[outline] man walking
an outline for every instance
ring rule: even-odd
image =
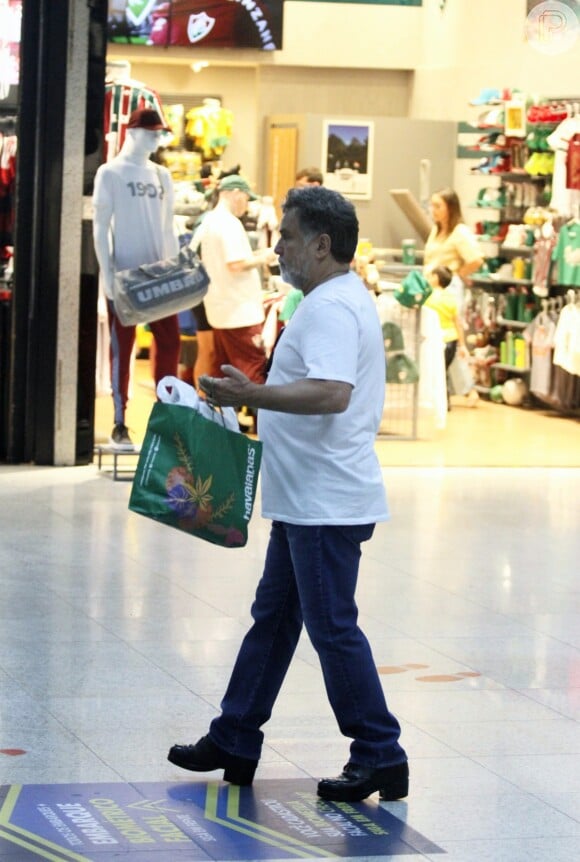
[[[218,717],[212,721],[208,734],[193,745],[174,745],[169,753],[169,761],[193,772],[223,768],[225,781],[251,785],[264,737],[261,727],[268,721],[304,624],[321,663],[326,691],[341,732],[351,740],[349,760],[338,777],[320,780],[317,795],[332,801],[360,801],[376,791],[387,801],[408,795],[408,766],[405,752],[399,743],[400,725],[388,709],[368,641],[358,625],[355,594],[362,543],[371,538],[376,522],[388,520],[388,508],[374,443],[382,411],[385,383],[385,364],[382,331],[371,296],[350,267],[358,239],[358,223],[354,206],[339,194],[322,186],[289,190],[276,248],[283,278],[305,294],[275,349],[266,385],[257,384],[231,365],[222,366],[223,378],[202,377],[199,382],[211,401],[221,405],[248,405],[259,410],[259,432],[264,444],[262,467],[262,515],[273,520],[263,575],[252,608],[253,624],[242,643]]]

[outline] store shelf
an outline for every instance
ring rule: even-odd
[[[492,204],[486,204],[484,205],[475,203],[468,205],[470,209],[481,211],[492,211],[500,216],[499,221],[510,224],[521,224],[526,211],[530,208],[526,206],[510,206],[506,205],[500,206]]]
[[[531,175],[524,171],[520,172],[516,171],[506,172],[497,174],[504,182],[539,182],[544,183],[551,179],[551,175]]]
[[[516,372],[524,374],[530,373],[531,369],[529,368],[523,368],[509,364],[503,363],[493,363],[489,368],[495,369]]]
[[[470,124],[466,122],[459,122],[457,131],[461,134],[478,134],[482,135],[495,132],[503,133],[504,129],[503,125],[496,126],[492,127],[488,126],[481,126]]]
[[[499,250],[501,254],[512,255],[512,254],[516,256],[524,254],[525,255],[533,255],[534,251],[534,247],[526,246],[523,247],[513,246],[500,245]]]
[[[509,279],[504,279],[472,276],[471,280],[473,284],[489,287],[494,286],[500,287],[505,286],[515,286],[519,285],[524,286],[531,286],[533,283],[531,279],[517,279],[513,278]]]
[[[459,144],[456,149],[456,158],[461,159],[480,159],[492,157],[499,154],[506,154],[510,151],[509,147],[496,147],[485,149],[479,149],[472,146]],[[489,130],[486,129],[478,129],[479,133],[483,134]]]
[[[413,265],[408,265],[396,263],[390,263],[388,264],[379,264],[378,266],[379,274],[403,275],[404,276],[413,271],[422,271],[422,266],[417,264]]]

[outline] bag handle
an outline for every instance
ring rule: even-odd
[[[218,405],[211,404],[211,403],[206,401],[206,402],[212,413],[217,415],[221,421],[221,425],[225,428],[226,426],[224,414],[222,408]]]
[[[212,404],[206,400],[203,401],[203,408],[199,396],[193,386],[173,376],[165,376],[159,381],[156,391],[157,396],[161,402],[178,405],[191,408],[203,414],[207,409],[212,417],[211,421],[221,424],[224,428],[228,428],[223,409],[217,405]]]

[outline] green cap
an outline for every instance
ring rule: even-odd
[[[229,191],[238,189],[248,194],[250,200],[256,200],[257,196],[251,190],[249,185],[246,180],[239,175],[233,174],[224,177],[220,180],[217,187],[219,192],[224,191]]]

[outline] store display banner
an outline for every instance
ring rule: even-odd
[[[303,2],[317,2],[340,3],[347,3],[363,5],[381,5],[394,6],[421,7],[423,4],[423,0],[303,0]]]
[[[67,862],[112,862],[120,857],[151,862],[190,862],[212,860],[266,860],[418,855],[445,853],[373,799],[358,803],[325,802],[316,796],[316,782],[308,779],[272,781],[257,781],[250,787],[240,787],[219,782],[185,781],[178,783],[8,785],[0,787],[0,859],[24,861],[39,859]]]
[[[196,48],[253,48],[261,50],[278,50],[282,49],[283,23],[283,0],[167,0],[161,3],[156,0],[108,0],[107,37],[109,41],[121,44],[138,44],[154,48],[178,46]]]

